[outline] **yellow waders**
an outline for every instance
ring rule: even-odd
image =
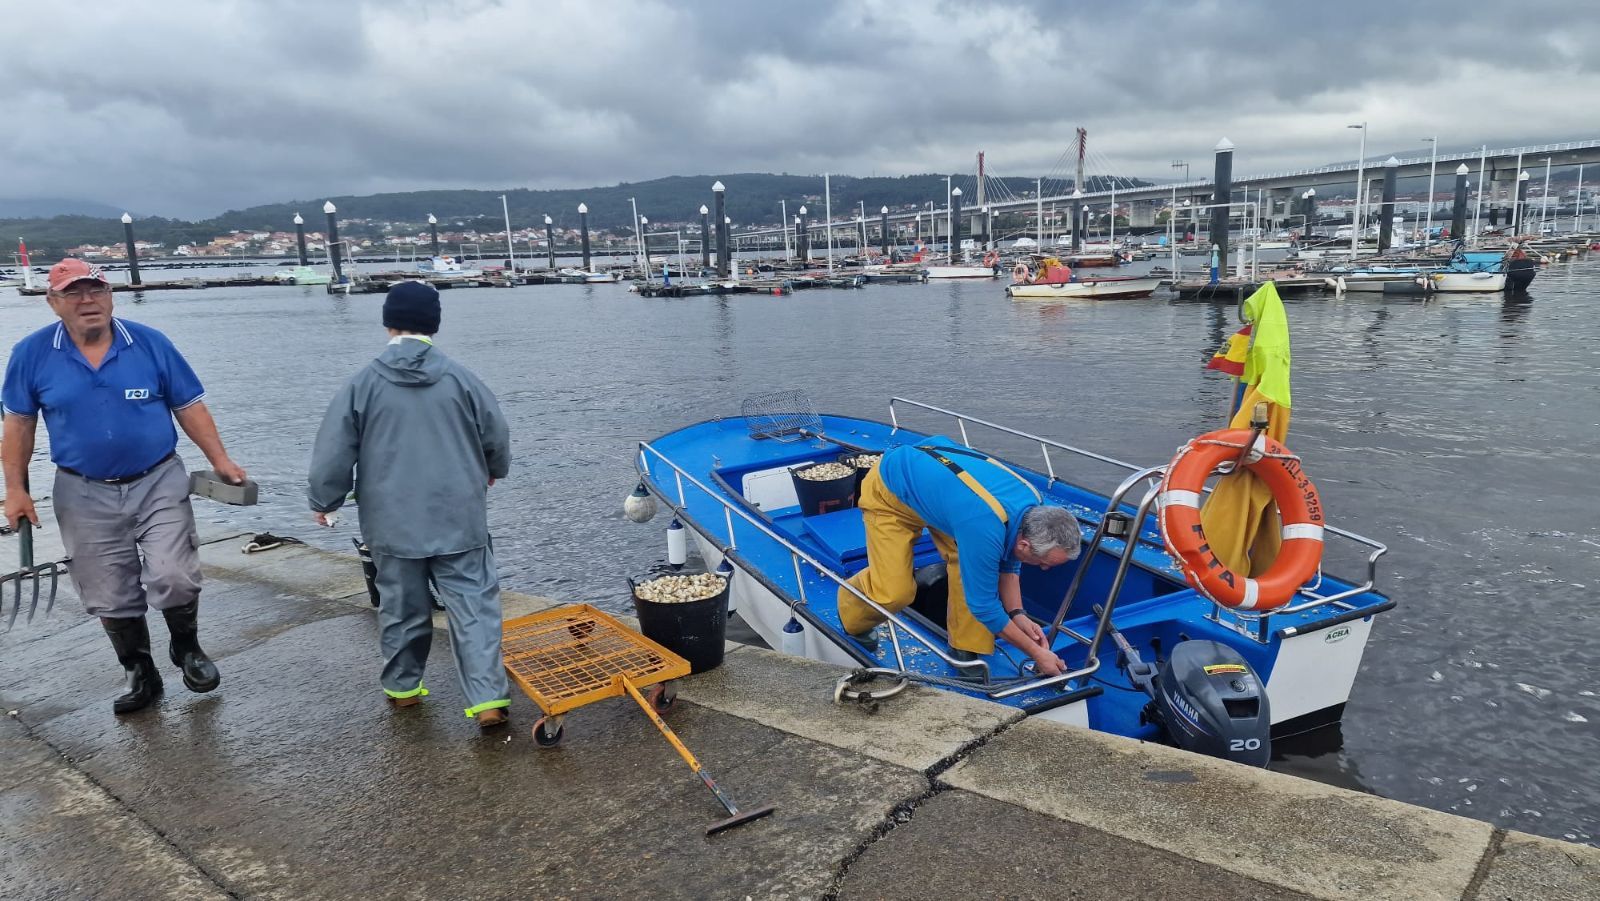
[[[869,565],[850,579],[851,584],[892,613],[910,606],[915,599],[914,544],[927,524],[885,486],[875,466],[863,480],[859,502],[865,524]],[[952,538],[928,527],[936,548],[946,564],[948,573],[947,629],[951,647],[974,654],[993,654],[996,636],[974,618],[967,607],[960,576],[958,548]],[[843,628],[852,634],[862,634],[883,621],[885,617],[844,589],[840,589],[837,602]],[[1003,524],[1007,518],[1001,504],[969,474],[961,480],[991,507]]]

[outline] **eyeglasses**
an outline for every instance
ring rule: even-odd
[[[89,285],[70,288],[66,290],[50,292],[55,296],[63,298],[83,300],[87,298],[102,299],[112,294],[112,287],[106,284],[97,283]]]

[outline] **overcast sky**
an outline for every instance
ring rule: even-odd
[[[1369,121],[1371,154],[1416,150],[1435,133],[1443,150],[1600,137],[1600,21],[1581,4],[1524,0],[1475,12],[1473,4],[1352,0],[1329,2],[1043,2],[660,0],[184,0],[27,3],[5,0],[0,67],[0,198],[65,197],[122,205],[142,213],[197,217],[258,203],[423,188],[577,187],[682,174],[745,172],[888,174],[973,171],[975,151],[986,150],[993,175],[1049,175],[1081,124],[1101,170],[1165,179],[1175,157],[1208,171],[1211,148],[1224,134],[1237,144],[1236,175],[1355,158],[1358,135],[1344,126]]]

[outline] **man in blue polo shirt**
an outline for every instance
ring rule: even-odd
[[[221,682],[217,669],[199,645],[197,619],[201,575],[187,471],[176,454],[175,418],[222,478],[239,485],[246,475],[226,454],[197,376],[165,335],[149,327],[112,317],[113,291],[98,267],[70,258],[50,269],[48,303],[61,321],[29,335],[15,346],[5,371],[3,453],[5,520],[15,528],[23,517],[39,523],[27,479],[39,415],[43,413],[56,469],[53,503],[76,588],[89,614],[99,617],[128,676],[129,690],[112,704],[117,715],[143,709],[163,693],[163,684],[151,654],[146,608],[161,609],[170,633],[169,655],[190,691],[209,692]]]
[[[926,526],[948,569],[947,628],[951,647],[962,657],[993,654],[998,636],[1032,658],[1040,675],[1059,675],[1064,669],[1037,624],[1023,610],[1019,570],[1024,563],[1047,569],[1077,558],[1082,537],[1075,517],[1063,507],[1045,503],[1035,487],[1002,463],[941,436],[888,450],[863,481],[859,502],[865,524],[869,565],[849,580],[854,587],[892,613],[911,605],[915,597],[914,546]],[[845,588],[837,592],[841,624],[870,651],[876,643],[874,630],[884,617]]]

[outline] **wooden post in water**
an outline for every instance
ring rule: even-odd
[[[338,238],[336,216],[336,206],[330,201],[326,201],[323,207],[327,220],[326,244],[332,270],[333,284],[344,284],[344,277],[342,271],[342,250]]]
[[[889,208],[885,205],[880,208],[880,229],[881,247],[884,257],[888,258],[891,254],[889,212]]]
[[[440,249],[437,219],[435,215],[429,213],[428,220],[430,231],[430,239],[431,255],[436,258],[440,256]]]
[[[1216,247],[1217,267],[1220,272],[1228,271],[1230,208],[1232,189],[1231,180],[1235,145],[1224,136],[1215,147],[1214,187],[1210,223],[1210,241]]]
[[[710,257],[712,238],[709,223],[709,208],[703,204],[699,208],[701,219],[701,241],[702,271],[709,270],[711,265]]]
[[[808,212],[807,207],[803,205],[799,208],[796,227],[797,231],[796,242],[798,255],[803,267],[809,263],[809,254],[810,250]]]
[[[138,266],[138,261],[131,215],[125,212],[121,218],[124,227],[127,257],[129,262],[130,284],[135,285],[141,285],[142,283]]]
[[[961,254],[962,216],[962,190],[958,187],[954,187],[950,193],[951,211],[951,230],[949,247],[952,266]]]
[[[729,278],[731,274],[731,259],[727,219],[725,212],[725,187],[720,180],[713,184],[712,189],[714,197],[714,211],[717,229],[717,270],[720,278]]]
[[[582,267],[585,272],[591,271],[591,250],[587,217],[588,211],[586,204],[580,203],[578,207],[580,228]]]
[[[1463,240],[1466,236],[1466,214],[1469,168],[1463,163],[1458,166],[1456,173],[1450,234],[1451,240]]]
[[[548,268],[553,271],[556,269],[556,258],[555,241],[553,231],[553,218],[546,213],[543,218],[546,234],[548,249]]]
[[[296,227],[298,256],[300,266],[304,267],[309,265],[306,244],[304,225],[304,220],[300,214],[296,213],[293,220]]]
[[[1391,248],[1393,236],[1393,224],[1399,160],[1392,155],[1383,164],[1384,171],[1379,231],[1379,251],[1384,252]]]

